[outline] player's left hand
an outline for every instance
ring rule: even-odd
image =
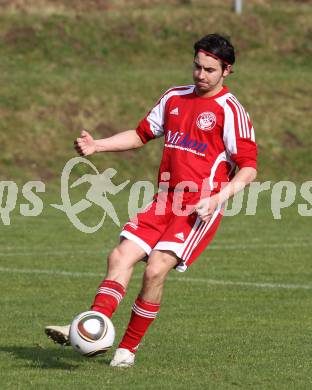
[[[218,199],[217,195],[213,195],[213,196],[206,198],[201,199],[195,206],[195,211],[198,215],[201,220],[205,222],[209,222],[218,205]]]

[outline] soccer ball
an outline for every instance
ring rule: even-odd
[[[87,311],[77,315],[72,322],[70,328],[69,338],[71,345],[76,351],[85,356],[90,357],[105,353],[113,345],[115,337],[115,329],[113,323],[108,317],[101,313],[96,311]]]

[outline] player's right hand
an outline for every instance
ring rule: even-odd
[[[76,139],[74,143],[75,148],[76,152],[82,156],[87,156],[93,154],[96,150],[95,140],[93,138],[89,132],[85,130],[82,130],[81,135],[80,137]]]

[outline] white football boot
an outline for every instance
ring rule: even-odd
[[[69,339],[69,335],[70,325],[67,325],[63,326],[49,326],[45,327],[45,331],[46,335],[56,343],[61,345],[66,346],[70,345]]]
[[[115,352],[115,353],[112,360],[111,359],[110,366],[113,367],[119,367],[128,368],[134,365],[135,361],[135,354],[126,349],[122,348],[118,348]]]

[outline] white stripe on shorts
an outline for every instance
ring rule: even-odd
[[[120,234],[121,237],[124,237],[130,240],[135,242],[137,244],[145,251],[147,255],[150,255],[152,248],[145,242],[140,238],[132,233],[125,230],[123,230]]]
[[[209,222],[205,222],[202,229],[199,229],[201,230],[197,232],[195,239],[192,244],[189,248],[189,252],[184,254],[184,260],[187,261],[190,257],[193,251],[197,246],[199,243],[209,230],[210,228],[213,224],[219,213],[221,209],[221,208],[219,205],[213,214]]]

